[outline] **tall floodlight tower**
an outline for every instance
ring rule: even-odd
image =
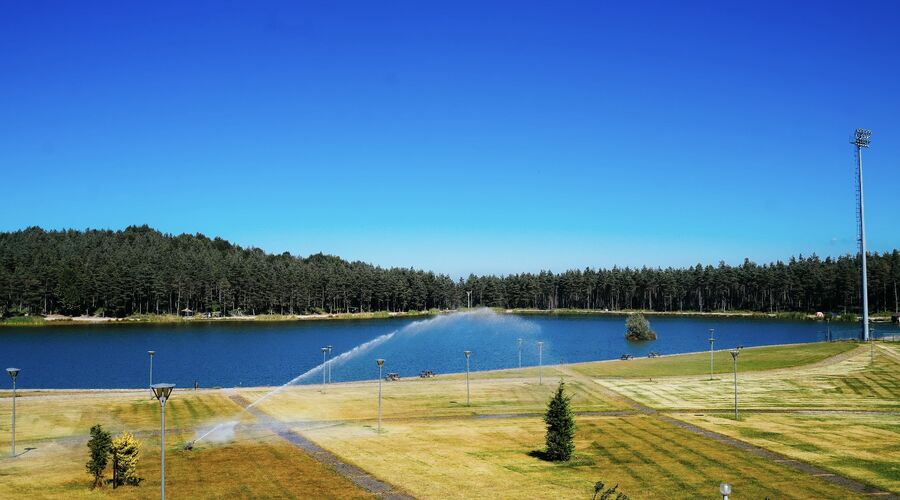
[[[858,200],[858,236],[861,265],[862,334],[862,341],[869,341],[869,324],[868,305],[867,282],[867,267],[864,210],[863,172],[862,163],[862,148],[869,148],[871,132],[870,130],[857,128],[855,132],[854,137],[850,142],[856,146],[857,168],[857,176],[858,184],[857,188]]]

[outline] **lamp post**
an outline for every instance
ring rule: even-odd
[[[867,256],[865,230],[864,203],[863,180],[862,149],[870,146],[871,130],[865,129],[857,128],[850,142],[856,147],[857,164],[858,224],[858,237],[861,267],[860,271],[861,279],[862,330],[862,341],[870,341],[867,277]]]
[[[149,386],[153,386],[153,360],[155,353],[156,352],[152,350],[148,350],[149,360]]]
[[[160,436],[161,468],[161,499],[165,500],[165,405],[176,385],[161,383],[152,385],[151,387],[161,406],[161,432]]]
[[[470,406],[470,395],[469,372],[469,362],[471,351],[463,351],[466,358],[466,379],[467,397],[467,401],[466,406]]]
[[[377,412],[378,418],[378,433],[381,433],[382,405],[381,406],[382,395],[382,383],[383,379],[382,374],[382,368],[384,363],[384,359],[376,359],[376,363],[378,367],[379,371],[378,401],[378,408]]]
[[[523,341],[522,337],[517,339],[518,353],[518,366],[521,370],[522,362],[522,349]]]
[[[715,342],[714,333],[714,329],[709,329],[710,334],[709,338],[710,346],[710,380],[713,380],[714,364],[714,340]]]
[[[323,356],[322,371],[323,369],[322,378],[322,382],[323,386],[322,391],[324,394],[326,390],[327,378],[326,380],[327,372],[327,366],[326,355],[328,351],[328,347],[322,347],[321,350]]]
[[[542,385],[542,348],[544,343],[541,341],[537,342],[537,343],[539,350],[539,385]]]
[[[470,309],[471,309],[471,297],[472,291],[466,291],[467,297],[467,308]]]
[[[17,368],[7,368],[7,372],[11,378],[13,387],[12,404],[12,419],[11,456],[14,458],[16,454],[15,439],[15,431],[16,409],[16,378],[20,370]]]
[[[731,349],[730,353],[733,359],[734,381],[734,393],[735,415],[735,420],[739,420],[738,405],[738,399],[737,376],[737,366],[736,361],[740,351],[737,349]]]
[[[720,486],[719,490],[723,497],[723,500],[728,500],[728,497],[731,493],[731,485],[727,483],[721,483]]]
[[[327,346],[326,346],[328,350],[328,365],[327,363],[328,369],[328,383],[330,384],[332,380],[331,374],[332,360],[332,356],[331,358],[333,346],[329,345]]]

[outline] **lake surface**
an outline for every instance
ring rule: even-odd
[[[386,359],[384,370],[411,377],[428,368],[438,374],[465,371],[464,349],[472,351],[471,366],[472,371],[516,367],[518,363],[517,338],[523,338],[522,366],[538,365],[538,341],[544,341],[543,360],[544,365],[619,358],[624,352],[642,357],[653,351],[669,354],[709,350],[709,328],[715,328],[716,348],[824,341],[827,332],[824,322],[702,317],[650,317],[651,325],[660,337],[655,341],[635,343],[624,340],[624,316],[582,316],[500,315],[484,310],[417,320],[399,319],[347,321],[251,322],[201,322],[194,324],[73,325],[0,329],[0,367],[14,366],[23,369],[18,378],[19,388],[139,388],[149,384],[148,350],[155,350],[153,381],[175,383],[179,387],[191,387],[196,380],[202,387],[281,385],[305,373],[295,383],[322,383],[322,345],[333,345],[333,356],[353,350],[357,345],[376,340],[370,345],[332,362],[332,381],[377,379],[376,357]],[[833,338],[855,338],[859,333],[857,324],[831,323]],[[878,334],[900,334],[897,326],[877,325]]]

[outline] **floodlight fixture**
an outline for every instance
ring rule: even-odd
[[[868,148],[870,144],[871,140],[871,130],[861,128],[857,128],[854,133],[854,137],[850,142],[855,145],[859,148]]]

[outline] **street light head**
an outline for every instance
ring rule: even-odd
[[[720,486],[720,493],[723,495],[730,495],[732,490],[731,485],[727,483],[721,483]]]
[[[466,358],[469,358],[471,354],[471,351],[464,351],[464,356],[465,354]]]
[[[159,401],[163,402],[169,398],[175,386],[175,384],[158,383],[160,384],[153,384],[151,388]]]
[[[153,357],[155,355],[155,351],[151,350],[149,350],[147,351],[150,357]]]
[[[740,352],[738,349],[733,349],[729,351],[731,355],[735,360],[737,358]]]
[[[870,144],[871,130],[859,128],[855,130],[854,138],[850,142],[860,148],[864,147],[868,148]]]
[[[324,353],[326,353],[328,350],[328,348],[326,347],[321,347],[321,351]]]
[[[6,370],[10,377],[14,380],[15,380],[20,370],[19,368],[7,368]]]
[[[380,359],[376,359],[376,363],[378,367],[382,367],[385,361],[386,360],[382,359],[378,358]]]

